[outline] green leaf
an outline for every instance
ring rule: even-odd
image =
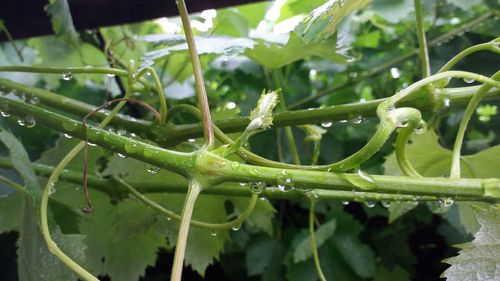
[[[388,210],[389,210],[389,217],[388,219],[389,223],[393,223],[396,219],[415,208],[418,204],[417,202],[392,202]]]
[[[373,2],[373,11],[379,15],[387,21],[391,23],[398,23],[409,18],[410,13],[414,11],[414,6],[412,0],[378,0]]]
[[[399,266],[395,267],[391,269],[386,267],[379,267],[375,277],[374,276],[374,281],[391,281],[395,280],[402,281],[410,281],[411,277],[410,273],[406,271],[406,270]]]
[[[333,219],[323,224],[316,230],[315,234],[316,242],[316,246],[318,249],[334,234],[336,227],[336,221]],[[310,236],[308,236],[299,243],[295,248],[293,252],[293,263],[297,263],[305,260],[312,256],[312,251],[310,243]]]
[[[77,275],[67,267],[54,255],[49,251],[39,228],[38,221],[38,217],[34,211],[34,207],[29,199],[26,196],[23,206],[23,213],[22,224],[20,228],[20,235],[18,243],[18,272],[20,281],[38,281],[67,280],[77,280]],[[81,264],[84,259],[84,253],[83,236],[78,234],[66,235],[62,234],[58,227],[53,227],[52,236],[57,245],[71,258]]]
[[[358,36],[355,43],[355,46],[359,47],[372,48],[377,48],[379,45],[380,40],[382,35],[380,30],[378,30]]]
[[[451,265],[443,274],[449,281],[467,280],[468,281],[482,281],[497,280],[499,275],[500,261],[500,222],[498,219],[500,215],[500,206],[493,206],[487,209],[478,209],[475,211],[476,217],[480,225],[480,228],[472,242],[467,243],[457,246],[461,249],[458,256],[447,259],[445,262]]]
[[[47,13],[51,16],[52,26],[54,33],[59,36],[63,36],[71,41],[76,41],[78,38],[78,34],[75,27],[73,23],[72,17],[68,1],[66,0],[49,0],[49,3],[45,7]]]
[[[31,166],[31,161],[22,143],[10,132],[0,127],[0,141],[3,142],[9,151],[13,167],[18,171],[21,176],[25,181],[25,189],[37,207],[39,204],[41,196],[41,189],[37,178]]]
[[[290,38],[285,46],[273,43],[269,43],[261,40],[251,49],[247,49],[245,53],[247,56],[259,64],[271,69],[274,69],[282,67],[298,60],[305,59],[312,56],[316,56],[331,60],[337,63],[347,63],[347,57],[335,51],[336,49],[336,39],[332,38],[316,43],[305,43],[295,33],[291,33]]]
[[[467,11],[473,6],[481,4],[483,2],[480,0],[449,0],[446,2],[448,2],[456,6],[465,11]]]
[[[272,222],[276,211],[272,205],[268,200],[258,200],[250,216],[245,220],[245,224],[247,227],[247,229],[253,232],[262,231],[266,232],[271,238],[273,234],[273,227]],[[233,204],[235,209],[235,213],[240,214],[247,207],[249,199],[245,198],[232,197],[230,199]]]
[[[255,43],[253,40],[246,38],[236,38],[224,36],[207,36],[205,37],[196,37],[195,39],[198,55],[209,54],[216,54],[235,55],[243,53],[245,50],[253,48]],[[187,43],[184,43],[167,47],[162,49],[151,51],[145,54],[141,59],[144,63],[140,67],[145,67],[153,65],[157,61],[165,58],[172,54],[180,52],[184,52],[188,51],[188,47]],[[176,35],[165,35],[161,37],[168,38]]]
[[[25,195],[17,192],[10,195],[4,198],[0,198],[0,234],[11,231],[18,230],[21,221],[22,215],[22,205],[24,196]]]
[[[298,25],[295,31],[305,42],[309,42],[313,41],[318,42],[329,38],[337,31],[337,27],[341,20],[350,13],[365,6],[371,0],[351,0],[347,1],[343,0],[328,0],[326,3],[312,11],[304,21],[304,22]]]
[[[214,20],[214,27],[211,31],[212,34],[219,34],[236,37],[247,37],[249,32],[249,28],[247,19],[236,10],[232,9],[226,9],[218,12]]]
[[[263,236],[258,236],[253,238],[247,247],[247,251],[245,253],[245,259],[248,272],[248,276],[262,275],[272,276],[277,272],[279,272],[278,268],[281,268],[282,264],[282,260],[285,254],[285,248],[279,241]],[[266,279],[270,281],[274,279]]]
[[[86,235],[85,243],[88,247],[85,251],[87,263],[94,274],[109,275],[113,280],[134,281],[144,274],[147,266],[151,266],[155,264],[158,248],[167,246],[164,230],[159,227],[154,211],[129,199],[123,201],[115,205],[111,204],[110,198],[106,195],[91,189],[91,197],[95,206],[93,213],[82,220],[79,226],[81,233]]]
[[[302,262],[296,263],[292,263],[288,265],[287,266],[287,270],[286,274],[287,280],[292,281],[314,281],[318,280],[318,275],[312,259]]]

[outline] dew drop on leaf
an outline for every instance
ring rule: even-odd
[[[353,124],[357,124],[355,125],[362,123],[363,119],[363,117],[361,116],[356,116],[354,117],[349,121]]]

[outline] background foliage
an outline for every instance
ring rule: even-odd
[[[249,115],[263,89],[277,88],[270,77],[270,69],[279,69],[284,82],[281,86],[289,109],[330,106],[387,97],[421,78],[418,56],[409,56],[391,65],[386,64],[417,49],[413,2],[408,0],[345,1],[346,5],[334,7],[333,26],[323,24],[332,20],[328,5],[308,16],[311,11],[326,2],[288,0],[276,11],[278,4],[266,2],[198,14],[191,17],[200,24],[197,42],[202,61],[213,119],[220,120]],[[489,239],[493,232],[498,237],[497,208],[482,210],[477,204],[448,202],[424,203],[345,202],[331,201],[318,203],[316,237],[323,270],[328,280],[437,280],[447,267],[443,260],[457,265],[443,275],[454,281],[471,270],[463,255],[480,259],[488,249],[498,263],[498,243]],[[115,192],[90,191],[97,210],[89,216],[79,211],[85,204],[79,185],[60,181],[50,206],[50,216],[56,241],[69,255],[106,280],[164,280],[170,266],[178,225],[129,197],[121,187],[114,187]],[[90,30],[78,34],[69,25],[71,18],[63,1],[50,1],[49,13],[54,16],[54,29],[59,36],[36,38],[15,42],[22,50],[23,61],[17,56],[13,43],[0,44],[0,65],[83,66],[121,66],[132,58],[143,66],[154,65],[160,75],[170,105],[185,103],[195,104],[193,78],[183,37],[178,35],[180,22],[178,18]],[[307,228],[309,204],[304,200],[269,200],[262,197],[250,218],[236,231],[214,231],[193,227],[190,232],[185,264],[194,272],[185,274],[186,281],[203,277],[207,280],[318,280],[312,259]],[[11,156],[16,170],[2,169],[1,174],[27,187],[31,200],[0,184],[0,260],[6,265],[2,272],[3,280],[77,280],[49,251],[35,227],[40,186],[47,179],[35,175],[29,163],[55,165],[77,141],[38,126],[31,128],[19,126],[15,118],[1,118],[0,122],[1,156]],[[467,47],[494,39],[500,29],[496,1],[424,0],[426,36],[431,39],[430,55],[431,68],[434,73],[451,57]],[[450,147],[464,111],[442,111],[435,115],[427,114],[424,119],[436,128],[412,139],[408,155],[416,169],[426,176],[446,176],[451,160]],[[500,177],[498,169],[500,131],[496,100],[480,106],[467,132],[464,150],[469,167],[464,177]],[[96,75],[0,73],[0,77],[51,90],[65,96],[96,105],[122,94],[123,86],[116,77]],[[320,163],[332,163],[357,151],[372,135],[379,120],[354,116],[351,120],[321,123],[326,132],[321,139]],[[115,155],[103,149],[90,147],[89,172],[102,177],[117,175],[136,186],[165,182],[185,184],[183,178],[164,170],[152,175],[144,163]],[[202,195],[196,205],[194,219],[211,222],[221,222],[242,212],[248,200],[244,198]],[[291,163],[293,159],[282,129],[272,129],[252,137],[248,148],[264,157]],[[392,140],[361,168],[368,173],[401,175],[392,151]],[[463,61],[458,68],[490,76],[498,69],[499,58],[487,53],[478,53]],[[302,130],[293,128],[301,163],[311,163],[313,148]],[[183,194],[153,193],[148,197],[179,213],[184,199]],[[190,151],[202,145],[201,139],[189,139],[174,145],[181,151]],[[130,105],[124,112],[138,118],[152,119],[146,111]],[[452,33],[463,25],[486,14],[490,16],[460,32]],[[174,123],[191,123],[196,121],[188,115],[178,115]],[[80,171],[82,159],[78,156],[67,169]],[[156,95],[137,97],[157,107]],[[122,134],[134,137],[123,128],[111,128]],[[465,81],[452,81],[454,87],[468,85]],[[461,256],[452,245],[472,241],[460,246]],[[296,32],[289,32],[294,23],[299,23]],[[277,151],[277,144],[283,147],[282,156]],[[477,268],[488,268],[488,264],[479,264]],[[450,33],[439,41],[432,39]],[[472,280],[491,280],[483,277]]]

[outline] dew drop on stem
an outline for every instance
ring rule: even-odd
[[[475,79],[467,78],[463,78],[463,81],[468,84],[474,83],[475,81]]]
[[[74,138],[72,136],[66,133],[63,134],[65,138],[69,139]]]
[[[324,121],[326,122],[321,122],[321,126],[325,128],[328,128],[332,126],[333,122],[329,121]]]
[[[0,113],[2,117],[6,117],[6,118],[10,116],[9,110],[9,106],[7,102],[5,102],[0,105]]]
[[[231,168],[234,170],[238,170],[239,166],[240,168],[240,163],[238,162],[232,162],[231,164]]]
[[[375,207],[376,206],[376,202],[374,201],[369,200],[364,202],[366,207],[371,208]]]
[[[36,125],[36,121],[34,117],[35,116],[29,115],[28,115],[24,117],[24,123],[27,128],[32,128]]]
[[[159,173],[160,169],[159,167],[152,165],[147,165],[146,169],[148,173],[155,175]]]
[[[124,153],[117,153],[117,156],[121,158],[126,158],[126,154]]]
[[[253,192],[251,193],[260,194],[265,190],[266,186],[266,183],[264,182],[251,182],[250,185],[250,190]]]
[[[241,227],[241,225],[236,225],[232,227],[233,232],[234,231],[238,231]]]
[[[276,182],[278,186],[278,189],[283,192],[287,192],[293,189],[294,188],[293,177],[287,171],[283,170],[277,174],[276,177]]]
[[[217,236],[217,232],[214,230],[213,229],[210,233],[210,234],[212,237],[216,237]]]
[[[72,79],[73,77],[73,73],[71,72],[64,72],[62,75],[62,79],[66,81],[68,81]]]
[[[342,205],[346,206],[349,205],[350,202],[346,200],[342,200],[344,201],[341,201]]]
[[[17,120],[18,125],[25,127],[23,126],[25,126],[25,122],[23,117],[19,117]]]
[[[382,200],[381,203],[382,206],[386,208],[389,208],[391,204],[391,201],[387,200]]]

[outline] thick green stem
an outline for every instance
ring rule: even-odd
[[[470,101],[465,111],[461,121],[459,127],[456,137],[453,149],[453,154],[450,175],[451,178],[460,178],[460,159],[461,149],[467,126],[476,108],[479,104],[481,100],[485,95],[493,86],[490,84],[483,84],[477,92]],[[500,71],[497,71],[492,77],[493,80],[500,80]]]
[[[423,11],[422,7],[421,0],[414,0],[415,14],[416,14],[417,32],[419,45],[419,49],[422,71],[422,75],[424,78],[431,75],[429,59],[427,44],[423,20]]]
[[[202,187],[200,183],[195,179],[190,179],[189,185],[182,213],[182,218],[178,234],[174,258],[170,281],[181,281],[185,253],[189,230],[189,227],[196,200],[198,196],[202,191]]]
[[[315,233],[314,225],[315,213],[315,209],[316,203],[314,199],[312,199],[311,202],[309,212],[309,225],[310,243],[314,261],[315,267],[319,277],[320,281],[326,281],[326,278],[321,268],[318,252],[316,244]]]
[[[176,0],[178,8],[182,21],[191,60],[195,79],[198,101],[201,112],[205,142],[206,148],[211,149],[214,143],[214,136],[209,105],[202,72],[201,64],[198,56],[195,42],[189,19],[187,9],[184,0]]]

